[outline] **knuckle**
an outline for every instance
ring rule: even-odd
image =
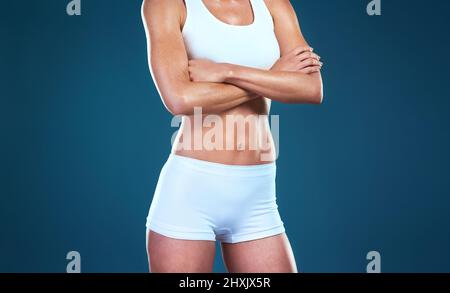
[[[308,51],[308,48],[304,46],[301,46],[297,47],[297,49],[298,53],[302,53]]]

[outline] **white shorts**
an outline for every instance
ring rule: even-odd
[[[234,243],[258,239],[284,233],[285,229],[277,208],[275,187],[276,167],[275,163],[246,166],[227,165],[209,162],[171,154],[161,171],[147,219],[147,230],[151,230],[162,235],[176,239],[213,241],[217,240],[227,243]]]

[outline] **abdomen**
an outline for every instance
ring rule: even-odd
[[[270,101],[264,98],[260,98],[248,102],[224,112],[219,115],[185,116],[179,130],[177,137],[174,142],[173,151],[176,154],[198,159],[225,164],[236,165],[247,165],[264,164],[275,160],[275,148],[269,125],[269,119],[268,115],[270,107]]]

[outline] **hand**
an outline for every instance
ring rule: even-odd
[[[189,67],[188,65],[190,80],[196,82],[206,82],[223,83],[225,80],[226,64],[222,63],[216,63],[212,61],[204,59],[194,59],[189,61]]]
[[[279,59],[273,66],[270,70],[281,71],[292,71],[301,72],[307,74],[318,72],[321,70],[323,63],[319,61],[321,57],[314,53],[312,48],[303,46],[294,49]]]

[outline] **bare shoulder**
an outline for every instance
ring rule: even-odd
[[[171,1],[163,0],[143,0],[142,9],[142,16],[144,20],[149,26],[153,24],[159,27],[164,27],[164,24],[172,24],[176,21],[181,24],[184,12],[184,0],[169,0]]]
[[[290,0],[264,0],[271,13],[273,17],[278,17],[289,16],[289,14],[295,13],[295,12]]]
[[[264,0],[270,11],[272,15],[274,22],[275,27],[275,31],[281,50],[282,56],[288,53],[295,48],[301,46],[307,46],[308,44],[303,35],[301,31],[299,22],[294,8],[289,0]]]

